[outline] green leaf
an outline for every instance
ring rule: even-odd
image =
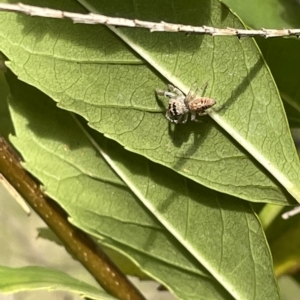
[[[143,29],[112,29],[114,33],[102,26],[74,25],[67,21],[24,17],[2,12],[0,34],[2,38],[1,49],[10,60],[9,66],[21,79],[38,88],[59,102],[60,107],[77,113],[86,118],[91,126],[122,145],[129,150],[175,170],[182,175],[210,188],[251,201],[284,204],[293,203],[284,188],[299,201],[299,163],[281,102],[271,76],[252,40],[241,40],[225,37],[214,38],[206,36],[163,33],[152,33]],[[133,17],[142,19],[174,21],[184,23],[213,25],[219,27],[240,27],[241,23],[219,2],[201,1],[175,1],[171,12],[169,2],[141,2],[134,8],[128,2],[100,4],[105,13],[112,15],[116,10],[125,17]],[[220,110],[209,113],[218,124],[209,119],[199,124],[190,122],[184,126],[170,126],[164,116],[164,111],[155,96],[154,90],[166,86],[161,76],[186,92],[196,80],[200,84],[210,82],[206,93],[217,101]],[[82,11],[72,3],[64,2],[65,9]],[[42,6],[42,1],[32,2]],[[117,35],[129,45],[124,45]],[[234,141],[225,131],[239,142]]]
[[[280,93],[285,105],[285,107],[290,123],[297,125],[296,127],[299,127],[300,113],[300,97],[299,88],[300,80],[299,82],[300,74],[300,57],[299,59],[300,44],[298,40],[292,39],[257,39],[258,44],[271,70],[279,89]]]
[[[233,11],[249,26],[253,28],[268,28],[272,29],[293,28],[299,28],[300,26],[299,16],[300,12],[300,7],[298,1],[288,1],[266,0],[262,1],[258,0],[247,1],[231,0],[222,0],[222,2],[226,4]]]
[[[278,217],[268,230],[268,235],[271,249],[274,261],[274,269],[277,276],[282,276],[288,274],[293,274],[299,269],[300,265],[300,256],[299,252],[300,244],[299,240],[300,234],[300,215],[298,213],[286,220]]]
[[[18,86],[12,83],[10,88],[16,93],[10,102],[11,112],[17,136],[11,139],[24,158],[26,168],[43,182],[46,192],[66,209],[73,223],[97,237],[104,244],[114,248],[129,256],[145,273],[161,282],[167,287],[180,299],[279,299],[276,282],[273,274],[271,257],[259,222],[247,202],[211,190],[197,184],[166,168],[147,160],[143,157],[126,151],[114,142],[94,132],[97,149],[101,146],[110,165],[124,179],[126,184],[117,177],[106,162],[92,145],[91,141],[71,115],[59,109],[43,95],[24,85]],[[140,198],[134,197],[132,191]]]
[[[272,39],[255,38],[273,75],[283,100],[289,121],[291,126],[299,127],[300,113],[300,95],[298,90],[300,74],[299,72],[300,68],[299,49],[300,45],[299,41],[295,39],[276,38]],[[224,2],[248,25],[253,28],[275,28],[279,29],[286,28],[300,28],[299,18],[300,8],[298,1],[279,1],[275,0],[255,1],[247,1],[225,0]]]
[[[7,102],[6,99],[9,93],[8,86],[5,80],[4,74],[0,71],[0,132],[2,136],[6,137],[10,134],[9,133],[13,132],[13,126],[12,126],[8,110]]]
[[[77,293],[92,299],[107,300],[117,299],[107,294],[104,290],[92,286],[76,279],[63,272],[53,269],[41,267],[33,267],[11,268],[3,266],[0,266],[0,289],[1,293],[12,293],[27,290],[36,290],[40,289],[53,290],[63,290]]]

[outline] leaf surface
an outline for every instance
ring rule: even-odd
[[[295,127],[299,127],[300,113],[300,97],[299,88],[300,80],[299,82],[300,74],[300,57],[299,59],[300,44],[298,40],[294,39],[269,39],[267,40],[259,39],[258,44],[270,68],[278,86],[281,96],[284,102],[287,115],[291,125],[292,123]]]
[[[300,194],[296,182],[292,183],[295,174],[299,181],[299,160],[292,142],[283,109],[282,104],[272,78],[255,44],[250,39],[242,40],[217,37],[212,42],[210,37],[195,36],[195,40],[189,40],[183,35],[177,34],[175,50],[161,52],[152,50],[159,48],[165,49],[165,45],[171,45],[174,40],[170,34],[166,33],[145,37],[143,30],[136,30],[108,27],[167,79],[187,94],[192,83],[191,78],[199,82],[210,75],[213,80],[209,95],[215,99],[220,99],[218,112],[212,111],[209,115],[261,164],[299,201]],[[206,0],[201,3],[201,17],[195,8],[200,2],[192,0],[188,3],[176,2],[172,6],[174,13],[167,16],[174,22],[197,25],[209,25],[215,27],[227,27],[236,28],[243,26],[239,20],[227,11],[224,6],[217,2],[212,1],[210,5]],[[135,12],[135,18],[149,18],[158,22],[162,14],[168,15],[169,3],[159,5],[154,2],[151,11],[148,5],[141,1],[134,7],[130,7],[130,3],[127,3],[119,9],[126,16],[130,17],[133,8]],[[114,16],[114,5],[111,1],[104,9],[96,0],[80,1],[93,12],[98,12]],[[282,163],[278,158],[281,151],[281,159],[287,161],[294,161],[290,164]],[[207,61],[211,64],[208,71]],[[289,138],[289,145],[285,144]],[[194,47],[198,43],[199,47]]]
[[[300,23],[299,19],[300,7],[298,1],[288,1],[266,0],[262,2],[258,0],[249,1],[229,0],[222,0],[222,2],[226,4],[233,11],[249,26],[256,29],[265,28],[275,29],[290,28],[300,28]]]
[[[90,126],[115,140],[129,150],[175,170],[182,175],[210,188],[251,201],[286,204],[294,202],[281,185],[299,201],[299,161],[291,138],[282,104],[272,79],[253,41],[228,38],[164,33],[151,33],[143,29],[114,29],[114,33],[102,26],[73,25],[69,21],[41,19],[2,13],[0,34],[4,41],[0,47],[10,60],[9,67],[24,81],[35,86],[59,102],[60,107],[78,113],[89,121]],[[117,5],[112,2],[102,6],[110,16],[115,7],[126,17],[133,17],[133,12],[137,18],[212,25],[222,27],[238,27],[242,24],[223,6],[213,0],[211,6],[207,0],[185,2],[175,1],[171,11],[168,2],[139,3],[135,8],[125,2]],[[165,103],[161,103],[155,96],[154,89],[166,87],[166,81],[172,82],[186,93],[196,80],[201,85],[208,81],[207,95],[215,99],[220,109],[209,114],[218,124],[206,117],[202,123],[189,123],[184,126],[171,126],[164,117]],[[69,2],[64,2],[64,9],[81,10]],[[133,50],[129,49],[115,34],[121,37]],[[237,139],[237,144],[225,131]],[[195,8],[201,8],[201,14]]]
[[[36,290],[40,289],[53,290],[63,290],[78,293],[89,298],[99,300],[110,300],[117,299],[107,294],[104,290],[92,286],[76,279],[63,272],[54,269],[42,267],[33,267],[11,268],[3,266],[0,266],[0,291],[3,293],[12,293],[27,290]]]
[[[300,59],[298,54],[300,50],[300,44],[298,40],[293,38],[276,38],[272,39],[256,38],[259,47],[273,75],[285,105],[285,109],[291,125],[299,128],[300,110],[300,95],[298,91],[300,74],[299,75],[300,65]],[[255,1],[247,2],[248,1],[225,0],[224,2],[249,26],[253,28],[272,28],[276,29],[289,28],[299,28],[300,24],[299,20],[300,6],[296,1],[287,1],[267,0],[259,3]]]
[[[180,299],[259,299],[264,298],[279,299],[276,283],[273,273],[271,258],[261,225],[247,202],[208,189],[166,168],[125,150],[118,144],[94,132],[95,136],[92,141],[69,113],[56,108],[52,102],[39,92],[34,91],[23,84],[19,87],[11,87],[16,93],[10,101],[10,108],[17,136],[12,138],[13,143],[22,154],[25,161],[24,166],[43,182],[45,191],[65,208],[74,224],[97,237],[105,244],[116,249],[129,256],[144,272],[158,280],[165,285]],[[105,161],[98,151],[100,146],[105,153]],[[121,176],[124,182],[113,172],[111,168]],[[240,279],[247,277],[247,281]]]

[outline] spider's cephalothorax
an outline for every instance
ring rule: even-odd
[[[165,96],[170,98],[166,114],[166,118],[171,122],[178,123],[186,123],[188,119],[188,113],[191,112],[191,121],[198,121],[196,118],[197,115],[202,116],[207,114],[206,109],[210,108],[216,104],[216,101],[210,98],[206,97],[200,97],[190,91],[186,96],[177,88],[171,85],[168,85],[169,91],[164,91],[156,90],[157,94]]]
[[[178,97],[174,98],[171,98],[169,101],[168,108],[166,114],[167,119],[172,122],[177,123],[185,123],[187,120],[187,118],[189,110],[187,106],[184,101],[184,98]]]

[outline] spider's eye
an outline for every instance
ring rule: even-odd
[[[176,103],[173,103],[172,107],[172,111],[173,115],[178,116],[179,115],[176,105]]]

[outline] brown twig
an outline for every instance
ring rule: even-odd
[[[87,234],[72,225],[68,221],[66,212],[53,201],[44,195],[35,179],[21,166],[19,157],[4,138],[0,136],[0,172],[40,216],[61,240],[65,246],[72,255],[83,264],[85,268],[89,271],[103,288],[112,295],[121,300],[141,300],[145,299],[141,294],[131,283],[126,277],[114,264],[109,258]]]
[[[205,34],[213,36],[226,36],[249,37],[260,36],[266,38],[292,36],[299,38],[300,36],[300,29],[265,29],[253,30],[229,28],[218,28],[202,25],[204,26],[195,26],[179,24],[169,23],[163,21],[159,22],[155,22],[132,19],[118,18],[92,13],[88,14],[82,14],[46,8],[27,5],[20,3],[16,4],[0,3],[0,11],[18,12],[32,16],[37,16],[46,18],[71,19],[74,23],[95,24],[102,24],[111,26],[126,27],[136,27],[149,29],[152,32],[158,31],[171,32],[185,32],[190,33]]]

